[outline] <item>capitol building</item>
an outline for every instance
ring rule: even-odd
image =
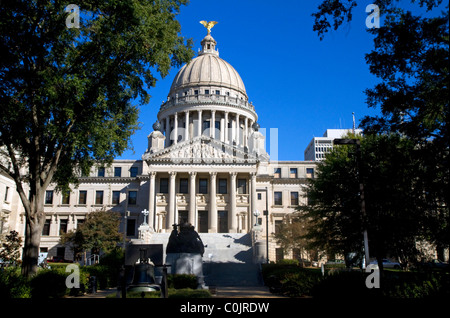
[[[153,131],[149,132],[147,149],[142,149],[142,160],[116,160],[109,166],[93,166],[90,176],[81,176],[77,187],[71,186],[71,193],[59,193],[51,185],[47,190],[45,200],[46,222],[43,229],[40,246],[41,253],[73,260],[73,253],[70,248],[60,244],[60,235],[74,229],[83,222],[87,214],[99,210],[115,211],[122,215],[121,230],[129,240],[142,240],[141,225],[147,223],[150,230],[147,240],[151,243],[170,233],[173,224],[191,223],[206,243],[210,237],[225,233],[236,240],[243,236],[250,236],[253,248],[259,244],[261,259],[275,261],[279,259],[299,257],[296,251],[284,251],[277,245],[273,235],[286,216],[295,211],[298,205],[307,204],[304,195],[308,179],[314,177],[316,161],[272,161],[265,149],[265,136],[261,133],[257,115],[258,106],[252,104],[240,75],[231,65],[218,55],[217,42],[209,33],[203,38],[198,55],[180,69],[174,79],[167,97],[154,120]],[[24,210],[22,206],[13,181],[1,174],[0,178],[1,222],[2,234],[15,229],[23,238],[25,226]]]

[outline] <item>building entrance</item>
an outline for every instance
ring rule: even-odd
[[[228,211],[218,211],[218,232],[221,233],[228,233]]]
[[[198,211],[198,228],[197,232],[202,233],[208,233],[208,211]]]

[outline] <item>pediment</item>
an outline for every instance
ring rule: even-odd
[[[257,155],[248,152],[247,149],[240,148],[226,144],[218,140],[204,136],[199,136],[187,141],[183,141],[154,153],[145,153],[141,159],[152,162],[192,163],[255,163],[260,160]]]

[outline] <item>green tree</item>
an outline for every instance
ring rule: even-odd
[[[171,68],[190,60],[192,56],[192,41],[184,39],[180,34],[180,24],[175,18],[187,0],[136,1],[118,0],[90,0],[80,3],[79,27],[69,27],[74,14],[64,11],[69,2],[44,0],[4,1],[0,7],[0,115],[0,169],[13,178],[24,208],[26,224],[22,271],[24,275],[30,276],[36,273],[41,230],[45,221],[44,208],[45,191],[50,183],[56,183],[59,189],[67,189],[68,183],[77,183],[77,176],[88,171],[95,162],[107,163],[130,146],[130,137],[138,127],[138,107],[149,102],[148,88],[155,86],[157,75],[166,76]]]
[[[10,233],[2,238],[2,245],[0,251],[0,259],[5,263],[12,264],[16,264],[20,263],[20,252],[22,241],[21,237],[19,236],[18,232],[14,231],[10,231]]]
[[[318,167],[317,178],[312,179],[307,192],[310,204],[299,208],[303,220],[309,223],[310,230],[305,237],[312,240],[312,247],[324,249],[331,254],[346,254],[354,252],[362,254],[364,226],[368,230],[370,254],[380,260],[388,255],[399,258],[404,264],[414,261],[420,254],[416,247],[416,241],[426,238],[426,229],[430,225],[419,204],[421,199],[417,192],[416,185],[418,181],[417,175],[414,173],[418,166],[417,150],[413,141],[394,134],[388,135],[370,135],[361,139],[361,172],[363,179],[367,219],[363,219],[360,206],[359,181],[355,150],[352,145],[337,146]]]
[[[383,22],[380,28],[367,29],[374,37],[374,49],[366,55],[366,61],[372,74],[379,78],[380,82],[366,91],[368,106],[381,109],[381,116],[367,116],[360,122],[366,133],[399,133],[416,143],[418,157],[416,191],[416,202],[428,219],[428,239],[438,246],[438,252],[450,245],[450,188],[449,183],[450,173],[449,156],[450,142],[449,125],[450,121],[449,94],[449,5],[444,8],[442,0],[428,0],[412,1],[407,9],[397,0],[377,0],[372,2],[379,6]],[[324,0],[313,15],[315,18],[314,29],[322,39],[332,26],[335,30],[346,21],[350,21],[357,4],[355,0]],[[414,13],[408,9],[415,8]]]
[[[74,253],[90,250],[95,254],[99,254],[102,251],[108,253],[114,250],[122,239],[122,235],[119,231],[120,220],[120,216],[118,213],[109,211],[96,211],[88,214],[85,221],[75,230],[62,235],[61,240],[61,244],[68,244],[72,246]]]

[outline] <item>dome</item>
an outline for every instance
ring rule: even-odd
[[[202,49],[198,56],[182,67],[175,77],[168,95],[174,97],[176,93],[180,96],[185,95],[189,88],[196,87],[210,87],[213,89],[222,88],[226,90],[236,91],[227,93],[234,97],[238,95],[246,100],[248,99],[243,81],[237,71],[227,62],[219,57],[218,51],[215,48],[216,42],[211,35],[207,35],[202,41]],[[226,91],[221,94],[226,94]]]

